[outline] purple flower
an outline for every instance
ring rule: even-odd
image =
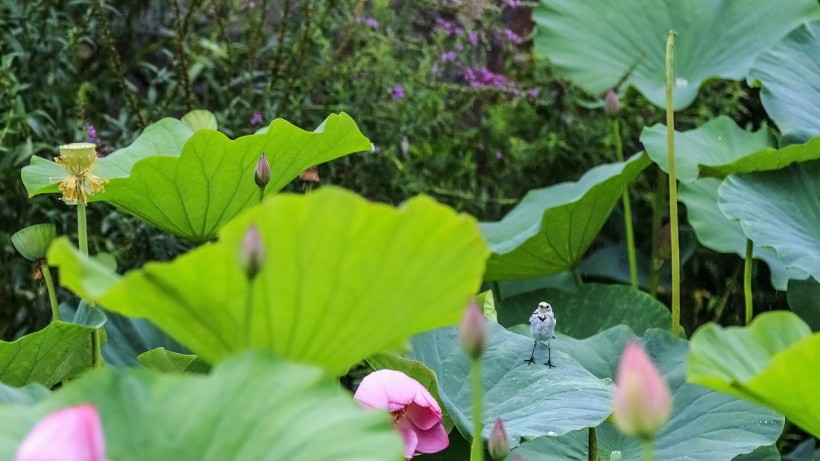
[[[503,154],[502,152],[497,150],[496,152],[495,150],[495,155],[497,159],[502,159],[504,155]]]
[[[441,55],[439,59],[442,62],[450,62],[455,61],[456,57],[456,56],[455,52],[451,51],[447,51],[442,54]]]
[[[256,112],[258,113],[254,113],[251,119],[250,124],[253,126],[262,123],[263,119],[261,113]]]
[[[523,1],[524,0],[506,0],[505,2],[508,7],[512,8],[516,8],[522,5]]]
[[[404,89],[401,85],[397,85],[393,87],[391,91],[391,95],[393,99],[398,100],[402,99],[405,97],[405,93]]]
[[[99,140],[97,136],[97,133],[94,126],[90,124],[86,124],[87,142],[99,145]]]
[[[374,18],[359,16],[355,19],[357,23],[362,23],[374,29],[378,28],[380,24],[379,21]]]
[[[531,98],[536,99],[540,94],[540,90],[536,88],[532,88],[532,89],[527,90],[527,93]]]
[[[474,46],[477,46],[479,38],[478,33],[476,32],[469,32],[468,37],[469,42]]]
[[[437,32],[444,33],[444,35],[448,37],[456,35],[461,35],[464,30],[452,22],[436,16],[436,23],[437,25],[435,29]]]
[[[509,29],[505,29],[504,32],[506,37],[511,43],[516,44],[520,44],[524,41],[522,37],[511,30]]]

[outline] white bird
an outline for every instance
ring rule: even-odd
[[[551,368],[555,366],[551,363],[551,351],[550,340],[555,339],[554,332],[556,321],[550,304],[542,301],[538,306],[529,319],[530,323],[530,332],[535,341],[530,359],[524,360],[529,364],[535,363],[534,354],[538,341],[546,341],[548,348],[548,361],[544,364]]]

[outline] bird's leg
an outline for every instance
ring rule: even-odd
[[[544,364],[546,365],[550,368],[556,367],[552,364],[551,359],[551,347],[550,342],[547,342],[548,350],[548,361]]]
[[[532,348],[531,357],[528,359],[523,360],[529,364],[533,364],[535,361],[534,356],[534,352],[536,348],[538,343],[536,339],[534,342],[533,350]]]

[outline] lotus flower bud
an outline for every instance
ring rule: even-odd
[[[487,337],[487,330],[485,317],[475,301],[471,301],[464,314],[458,328],[459,337],[463,348],[472,359],[476,360],[482,355],[486,347]]]
[[[59,410],[48,415],[37,423],[21,444],[15,456],[15,461],[43,461],[52,460],[75,461],[103,461],[105,457],[105,448],[103,431],[99,415],[95,407],[89,404],[85,404],[67,408]]]
[[[614,116],[618,114],[620,110],[620,104],[619,97],[613,89],[609,89],[606,94],[604,100],[604,107],[607,114]]]
[[[497,418],[488,438],[488,450],[492,458],[497,461],[505,459],[510,452],[508,439],[506,431],[500,418]]]
[[[264,189],[270,180],[271,172],[269,163],[264,153],[262,153],[256,165],[254,172],[254,180],[256,184],[260,189]]]
[[[630,341],[626,346],[620,361],[616,378],[616,386],[613,399],[614,410],[613,417],[615,423],[622,433],[629,435],[636,435],[644,439],[650,439],[669,419],[672,409],[672,401],[670,389],[660,373],[642,347],[638,342]]]
[[[257,226],[253,223],[247,230],[243,239],[239,254],[239,261],[249,280],[253,280],[259,272],[265,258],[264,246]]]

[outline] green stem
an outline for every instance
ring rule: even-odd
[[[253,278],[248,283],[244,323],[244,337],[238,342],[247,348],[249,348],[251,344],[251,336],[252,318],[254,287]]]
[[[752,240],[747,239],[746,246],[746,250],[744,270],[744,287],[745,309],[745,324],[748,325],[751,321],[753,317],[752,277],[753,261],[753,251],[754,245]]]
[[[668,177],[660,168],[657,168],[657,172],[656,189],[652,206],[652,212],[651,235],[653,236],[652,247],[650,280],[649,281],[649,292],[651,296],[657,298],[657,294],[660,280],[660,275],[663,264],[659,254],[659,247],[660,241],[658,237],[661,228],[662,218],[666,196]]]
[[[676,168],[674,150],[674,120],[673,93],[672,89],[674,72],[673,71],[673,51],[676,32],[669,30],[666,47],[666,108],[669,194],[670,228],[671,245],[672,295],[672,325],[671,330],[673,336],[678,337],[680,326],[680,259],[678,225],[677,188]]]
[[[81,253],[87,257],[89,254],[88,248],[87,227],[87,207],[86,203],[78,202],[77,207],[78,233],[78,242]],[[95,328],[91,334],[92,356],[92,367],[97,368],[102,367],[100,328]],[[93,302],[88,304],[92,308],[97,307]]]
[[[502,300],[502,295],[499,282],[497,281],[493,281],[492,284],[493,289],[494,301],[496,303],[500,303]]]
[[[48,265],[44,262],[41,269],[46,286],[51,309],[52,313],[52,323],[60,320],[59,308],[58,305],[53,280],[49,270]]]
[[[77,206],[78,238],[78,242],[80,251],[83,255],[88,256],[89,254],[88,248],[87,227],[87,205],[84,203],[78,203]]]
[[[572,273],[576,287],[580,287],[584,284],[583,283],[582,277],[579,269],[577,265],[572,269]]]
[[[637,289],[639,285],[638,276],[636,252],[629,190],[628,185],[624,190],[622,198],[624,214],[625,231],[626,235],[631,286]],[[612,117],[612,123],[613,139],[614,139],[616,154],[618,162],[624,162],[623,148],[619,120],[617,117]]]
[[[588,427],[588,461],[599,461],[599,457],[597,443],[597,438],[596,433],[594,427]]]
[[[647,438],[642,441],[642,452],[643,456],[642,457],[643,461],[654,461],[655,459],[652,442],[651,438]]]
[[[473,436],[472,440],[470,461],[483,461],[484,457],[484,452],[482,432],[482,401],[483,395],[480,364],[480,359],[472,359],[471,364],[472,400],[473,411],[472,414],[474,424],[473,427]]]

